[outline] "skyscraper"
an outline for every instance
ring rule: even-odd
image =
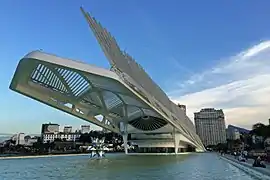
[[[65,126],[63,130],[64,133],[71,133],[72,131],[72,126]]]
[[[238,129],[229,127],[226,129],[226,138],[230,140],[235,140],[240,139],[240,131],[239,133]]]
[[[200,112],[195,112],[194,115],[194,119],[195,123],[196,131],[205,146],[212,145],[216,145],[219,143],[225,143],[226,141],[225,119],[222,109],[218,110],[217,110],[213,108],[204,108],[206,109],[201,109]]]
[[[87,133],[91,132],[90,131],[90,125],[81,125],[81,132],[82,134]]]

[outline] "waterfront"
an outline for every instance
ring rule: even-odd
[[[94,159],[90,160],[89,157],[84,155],[78,156],[35,158],[25,159],[16,159],[0,160],[0,179],[3,180],[11,179],[16,180],[30,179],[45,180],[49,179],[53,180],[66,179],[64,180],[79,179],[83,180],[86,179],[98,180],[115,179],[119,180],[134,179],[173,179],[206,180],[210,179],[221,180],[233,179],[236,180],[240,179],[251,180],[252,178],[240,170],[221,159],[216,154],[208,153],[203,154],[184,155],[176,156],[126,156],[122,154],[108,154],[106,158],[98,160]]]

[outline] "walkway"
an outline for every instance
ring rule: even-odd
[[[245,162],[241,162],[247,164],[252,166],[252,165],[254,161],[254,159],[249,159]],[[232,155],[226,155],[224,156],[233,160],[235,160],[238,162],[240,161],[237,161],[237,159],[234,159],[236,158]],[[270,172],[270,164],[266,162],[263,163],[266,165],[266,169],[269,169]]]
[[[266,164],[266,168],[253,167],[252,165],[254,161],[253,159],[249,159],[245,162],[241,162],[236,159],[235,158],[234,156],[230,155],[229,155],[220,156],[235,166],[249,174],[254,176],[260,179],[268,179],[270,180],[270,167],[269,163]]]

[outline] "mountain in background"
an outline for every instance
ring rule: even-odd
[[[10,136],[14,134],[6,133],[0,133],[0,136]]]
[[[5,141],[6,140],[10,139],[12,136],[12,134],[0,134],[0,143]]]
[[[243,134],[247,134],[251,131],[250,130],[243,128],[232,125],[228,125],[228,129],[236,129],[240,132],[239,133]]]

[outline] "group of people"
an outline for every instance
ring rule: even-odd
[[[255,160],[253,164],[253,167],[259,167],[266,168],[266,166],[263,162],[260,156],[258,156]]]
[[[259,167],[266,168],[265,163],[264,165],[263,161],[259,155],[254,161],[253,163],[253,167]],[[238,161],[242,162],[246,162],[247,161],[247,157],[248,155],[247,151],[245,151],[238,153],[239,157],[238,155]],[[234,152],[235,159],[237,159],[237,152]]]
[[[235,160],[237,157],[237,153],[238,155],[238,160],[242,162],[245,162],[247,159],[248,154],[247,151],[243,151],[238,153],[236,152],[234,152]]]

